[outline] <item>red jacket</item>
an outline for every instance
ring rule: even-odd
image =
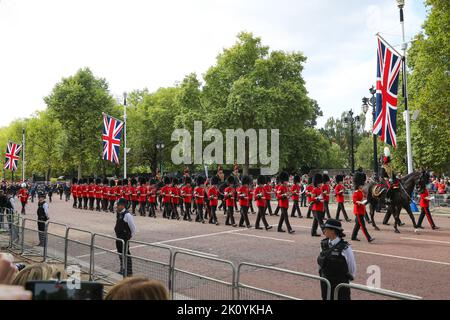
[[[265,194],[265,200],[271,200],[271,198],[272,186],[267,184],[263,186],[263,187]]]
[[[310,184],[306,187],[307,201],[309,203],[313,202],[312,201],[311,198],[312,200],[311,194],[314,189],[314,186]]]
[[[261,187],[257,186],[254,190],[253,192],[255,200],[256,200],[256,206],[259,207],[266,207],[267,204],[266,201],[264,187]],[[260,199],[258,196],[259,194],[261,197]]]
[[[428,190],[425,188],[423,192],[420,195],[420,207],[424,208],[428,208],[429,206],[429,200],[425,199],[425,198],[429,196]]]
[[[237,192],[240,206],[248,207],[249,205],[249,188],[246,186],[242,186],[238,188],[237,187]]]
[[[322,189],[323,197],[324,201],[328,202],[329,201],[330,187],[328,184],[324,184],[322,185]]]
[[[234,207],[235,203],[235,198],[234,200],[235,192],[235,191],[233,187],[227,187],[226,189],[225,187],[224,194],[226,202],[226,206],[229,207]]]
[[[194,194],[196,194],[195,201],[198,204],[204,204],[204,200],[205,192],[204,188],[199,186],[200,187],[196,187],[194,191]]]
[[[282,208],[288,208],[289,206],[289,198],[287,192],[288,194],[289,189],[287,185],[280,185],[276,187],[276,191],[278,202],[279,207]]]
[[[318,187],[317,187],[312,190],[312,195],[311,200],[313,203],[312,210],[315,211],[324,212],[324,202],[323,198],[322,200],[317,199],[317,198],[321,196],[322,194],[322,189]],[[318,200],[316,202],[316,199]]]
[[[207,194],[209,201],[210,206],[216,206],[218,205],[218,201],[219,191],[216,186],[212,186],[208,191],[208,194]]]
[[[191,203],[192,201],[192,195],[193,191],[191,186],[186,185],[182,187],[181,191],[183,195],[183,199],[184,203]]]
[[[301,188],[300,190],[300,185],[296,184],[294,184],[291,188],[292,196],[292,200],[297,201],[299,200],[299,195]]]
[[[143,185],[138,188],[139,196],[139,202],[146,202],[147,198],[147,186]]]
[[[363,201],[364,199],[364,195],[362,191],[358,190],[357,190],[353,193],[353,197],[352,197],[354,205],[354,213],[355,215],[364,216],[365,214],[365,205],[358,204],[355,202],[359,201]]]
[[[20,202],[25,203],[27,203],[29,195],[28,190],[25,188],[21,188],[19,191],[18,195]]]
[[[345,187],[343,185],[339,184],[335,187],[334,192],[335,190],[336,201],[339,203],[344,203],[344,195]]]

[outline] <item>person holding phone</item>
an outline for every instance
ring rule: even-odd
[[[117,238],[124,241],[116,241],[116,246],[118,253],[122,254],[127,246],[127,242],[132,238],[133,238],[136,232],[136,227],[132,215],[128,212],[127,208],[128,202],[124,198],[120,198],[117,203],[117,217],[115,226],[114,230]],[[130,257],[127,257],[127,269],[126,276],[132,276],[133,273],[132,268],[132,261]],[[120,269],[119,274],[124,275],[122,256],[120,256]],[[126,254],[130,255],[129,247]]]

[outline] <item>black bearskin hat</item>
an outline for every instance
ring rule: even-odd
[[[99,177],[98,179],[97,177],[96,182],[97,185],[102,183],[102,181]]]
[[[323,178],[321,174],[320,173],[316,173],[313,178],[312,181],[314,186],[316,187],[320,184],[323,183]]]
[[[134,186],[138,185],[137,184],[137,180],[133,178],[131,181],[131,185]]]
[[[289,174],[286,172],[284,171],[280,173],[280,181],[281,183],[289,181]]]
[[[174,177],[172,179],[172,185],[175,185],[179,183],[178,178]]]
[[[356,172],[355,173],[354,178],[353,180],[355,189],[359,187],[364,185],[366,180],[366,174],[362,172],[358,171]]]
[[[185,176],[184,179],[184,184],[191,184],[192,180],[189,176]]]
[[[151,180],[150,178],[150,185],[152,185],[156,184],[156,179],[152,178]]]
[[[241,183],[242,181],[242,185],[250,185],[252,183],[252,179],[247,175],[244,175],[242,178]]]
[[[127,186],[129,181],[127,180],[129,179],[123,179],[122,183],[123,183],[124,186]]]
[[[260,185],[262,185],[266,183],[266,179],[265,176],[261,175],[259,176],[258,176],[257,180],[257,184]]]
[[[89,184],[94,183],[94,179],[93,178],[89,178],[88,181]]]
[[[219,178],[217,176],[213,176],[211,179],[211,185],[218,185],[219,183]]]
[[[141,185],[145,185],[147,183],[147,179],[145,177],[141,177],[139,180],[139,181]]]
[[[313,179],[310,175],[308,178],[308,184],[312,184],[312,179]]]
[[[196,180],[197,185],[200,186],[204,184],[205,182],[205,178],[202,176],[198,176]]]
[[[336,175],[335,177],[336,183],[343,182],[343,178],[345,178],[341,175]]]
[[[117,185],[119,186],[123,186],[121,185],[127,186],[127,183],[124,183],[128,180],[126,179],[123,180],[119,179]]]
[[[329,182],[330,180],[330,178],[328,174],[323,174],[323,183]]]
[[[298,175],[295,175],[293,179],[293,182],[296,183],[300,183],[301,179],[302,178]]]
[[[165,176],[163,180],[164,184],[167,185],[171,183],[171,179],[167,176]]]
[[[110,187],[114,187],[115,185],[115,181],[114,180],[110,180],[109,183]]]
[[[235,183],[235,177],[230,175],[227,179],[227,184],[234,185]]]
[[[108,179],[104,178],[106,179],[103,179],[103,183],[104,185],[108,185],[109,181],[108,183]]]
[[[78,179],[77,178],[73,178],[72,180],[72,184],[77,184],[78,183]]]

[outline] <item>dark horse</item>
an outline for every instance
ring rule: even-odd
[[[401,224],[399,219],[402,208],[406,210],[413,223],[414,228],[417,227],[415,219],[410,206],[411,200],[412,202],[411,196],[417,183],[427,178],[427,172],[414,172],[401,178],[399,188],[392,190],[391,201],[388,205],[387,209],[393,216],[395,220],[394,228],[396,233],[400,233],[397,227]],[[385,199],[387,193],[378,191],[377,183],[373,182],[364,186],[364,193],[366,194],[370,210],[370,215],[373,227],[377,230],[380,230],[376,224],[374,217],[375,211],[378,201]]]

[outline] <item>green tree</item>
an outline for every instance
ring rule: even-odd
[[[108,85],[105,79],[96,78],[88,68],[80,69],[75,75],[62,79],[53,89],[50,95],[44,98],[44,99],[50,110],[60,122],[66,135],[68,149],[65,153],[74,161],[78,170],[78,177],[81,178],[83,174],[83,168],[96,159],[100,159],[101,151],[100,147],[101,141],[102,112],[107,112],[111,111],[114,105],[114,101],[108,91]]]

